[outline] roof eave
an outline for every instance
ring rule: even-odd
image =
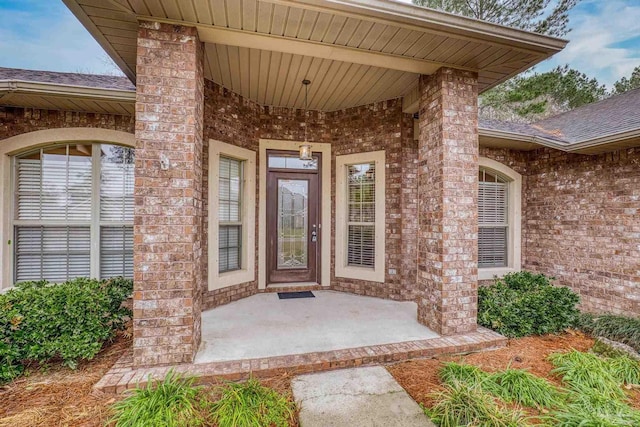
[[[128,90],[105,88],[96,88],[92,87],[39,82],[32,82],[20,80],[4,80],[0,82],[0,94],[10,92],[27,93],[43,95],[77,97],[119,102],[135,102],[136,96],[136,92],[132,90]]]

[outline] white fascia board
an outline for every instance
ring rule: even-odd
[[[5,80],[0,82],[0,93],[18,93],[33,94],[55,96],[64,96],[121,102],[135,102],[136,96],[136,92],[127,90],[67,85],[62,84],[33,82],[18,80]]]

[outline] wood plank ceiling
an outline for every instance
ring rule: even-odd
[[[486,89],[546,58],[561,48],[554,45],[563,41],[549,38],[547,45],[540,45],[480,35],[474,36],[470,31],[438,24],[420,25],[375,14],[364,9],[360,13],[338,8],[333,2],[314,0],[296,2],[288,0],[63,0],[130,77],[135,76],[137,19],[155,19],[234,31],[244,35],[259,34],[273,36],[274,42],[290,40],[311,42],[307,51],[292,53],[210,42],[205,44],[205,77],[233,91],[264,105],[298,107],[303,106],[302,78],[308,78],[312,83],[309,89],[309,104],[312,109],[331,111],[402,96],[416,87],[418,74],[393,67],[394,58],[411,59],[421,63],[433,63],[478,71],[480,90]],[[360,51],[387,55],[385,66],[354,63],[314,55],[314,45],[356,49]],[[380,4],[421,13],[422,9],[376,0]],[[454,19],[448,15],[425,10],[439,19]],[[462,20],[466,26],[474,21]]]

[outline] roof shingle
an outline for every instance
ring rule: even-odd
[[[56,72],[32,70],[8,68],[0,67],[0,81],[15,80],[42,83],[47,83],[74,86],[79,86],[103,89],[109,89],[129,91],[135,91],[135,87],[127,77],[90,74]]]

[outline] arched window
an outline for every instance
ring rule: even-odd
[[[481,158],[478,178],[479,182],[478,205],[478,257],[479,279],[486,279],[520,269],[520,226],[520,208],[521,176],[506,166],[489,159]]]
[[[57,145],[21,153],[13,158],[13,234],[14,282],[43,279],[58,282],[78,277],[92,277],[107,278],[117,276],[133,277],[133,216],[134,150],[123,146],[87,143]]]

